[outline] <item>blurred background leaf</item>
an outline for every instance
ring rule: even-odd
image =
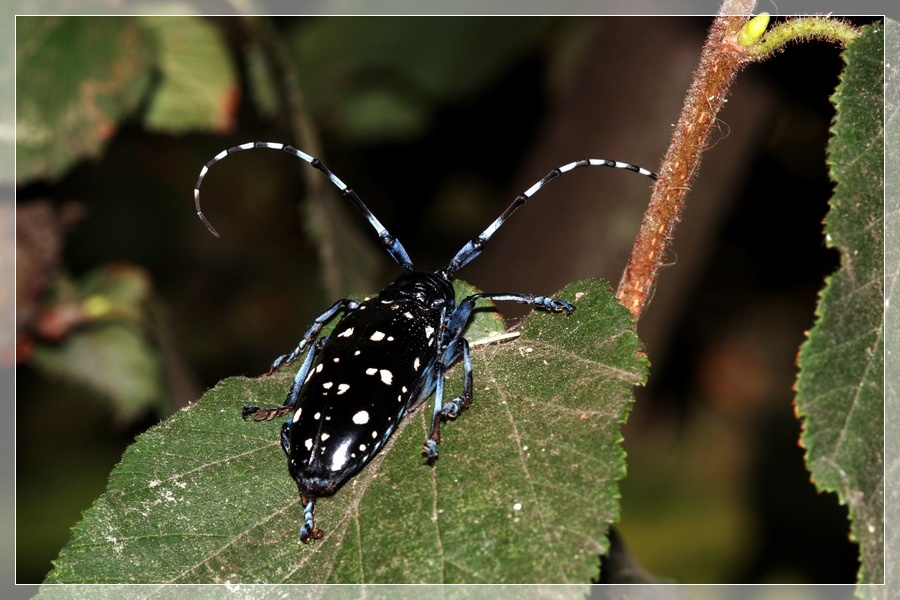
[[[97,157],[109,139],[114,136],[122,121],[143,99],[151,83],[155,50],[154,45],[134,18],[34,17],[18,21],[16,57],[16,70],[21,76],[16,79],[16,176],[19,183],[39,178],[55,180],[80,160]]]
[[[435,120],[435,113],[449,97],[459,101],[481,90],[537,43],[558,19],[525,17],[505,20],[503,35],[498,35],[496,20],[489,17],[404,18],[363,17],[350,19],[326,19],[298,22],[287,37],[295,63],[297,80],[311,111],[320,116],[319,123],[326,127],[335,126],[347,141],[360,143],[408,140],[422,136]],[[333,66],[328,69],[320,68],[325,62]]]
[[[36,345],[32,358],[34,366],[53,376],[90,387],[94,394],[109,401],[115,419],[126,424],[132,422],[151,410],[167,414],[167,393],[160,350],[152,341],[152,287],[146,273],[132,265],[120,265],[89,273],[77,283],[66,277],[57,278],[53,291],[52,308],[42,314],[42,332],[48,337],[60,338],[61,343]],[[126,373],[126,377],[110,376],[110,373]]]
[[[157,62],[161,79],[155,90],[144,118],[148,129],[172,134],[195,131],[225,132],[232,128],[234,113],[239,97],[239,88],[233,63],[219,31],[212,23],[202,18],[178,18],[146,16],[140,19],[141,26],[154,38],[157,49]]]

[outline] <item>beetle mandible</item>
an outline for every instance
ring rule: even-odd
[[[475,293],[456,303],[452,283],[455,273],[480,255],[484,246],[508,218],[548,182],[577,167],[598,166],[626,169],[656,180],[656,174],[632,164],[602,159],[579,160],[554,169],[518,197],[482,233],[465,244],[446,266],[433,272],[416,269],[402,244],[386,230],[357,194],[319,160],[291,146],[282,143],[250,142],[222,151],[203,166],[193,190],[197,215],[212,234],[219,236],[200,209],[200,187],[210,168],[230,154],[255,148],[278,150],[299,158],[325,174],[375,229],[382,245],[403,273],[374,297],[361,302],[341,298],[313,321],[294,350],[277,358],[270,366],[269,374],[307,353],[282,406],[275,407],[243,406],[242,417],[262,421],[290,415],[281,428],[281,444],[287,457],[289,473],[298,487],[305,514],[299,535],[303,542],[324,537],[315,520],[316,499],[332,494],[374,457],[393,434],[402,418],[434,394],[430,433],[423,446],[423,455],[431,465],[437,459],[442,419],[454,418],[473,402],[473,377],[469,343],[463,334],[479,299],[520,302],[536,309],[570,314],[575,307],[564,300],[521,293]],[[444,373],[461,358],[463,365],[463,393],[444,403]],[[340,313],[344,313],[329,336],[320,336],[323,327]]]

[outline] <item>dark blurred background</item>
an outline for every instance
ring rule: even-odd
[[[292,143],[324,160],[402,241],[419,268],[437,269],[515,197],[555,166],[586,157],[611,158],[658,168],[710,22],[702,18],[317,18],[118,20],[109,39],[141,69],[117,73],[118,83],[141,80],[123,109],[79,132],[43,143],[21,120],[29,102],[66,102],[63,79],[93,26],[55,21],[19,25],[19,53],[35,53],[17,76],[33,82],[18,94],[20,136],[34,144],[27,158],[21,148],[17,213],[17,581],[40,582],[81,513],[103,492],[108,473],[133,438],[228,375],[264,373],[273,358],[293,348],[313,317],[343,293],[376,291],[397,273],[363,220],[350,209],[317,223],[308,195],[322,193],[329,211],[342,202],[319,174],[297,159],[265,150],[238,154],[213,168],[203,188],[204,210],[223,238],[212,237],[195,217],[191,193],[201,165],[225,147],[256,139]],[[652,574],[689,583],[787,582],[848,583],[855,581],[857,548],[848,540],[846,511],[832,494],[817,494],[804,467],[792,402],[796,352],[813,320],[817,292],[838,261],[820,234],[830,192],[824,154],[833,110],[829,102],[842,65],[838,47],[818,41],[795,46],[740,75],[712,139],[653,299],[637,327],[652,363],[649,385],[641,390],[624,434],[630,470],[622,485],[621,538]],[[617,285],[649,195],[649,181],[632,174],[600,169],[577,171],[551,184],[509,222],[461,278],[489,291],[551,293],[577,277],[602,277]],[[39,116],[90,121],[93,96],[71,114],[52,106]],[[70,140],[97,138],[97,150],[83,151]],[[321,254],[333,242],[339,255],[332,263]],[[57,168],[45,155],[70,153]]]

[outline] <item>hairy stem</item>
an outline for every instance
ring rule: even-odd
[[[752,60],[761,60],[767,58],[790,42],[795,41],[823,40],[837,42],[844,46],[861,34],[857,28],[842,20],[823,16],[813,16],[793,19],[784,22],[770,29],[758,43],[750,45],[747,49],[748,58]]]
[[[630,257],[617,291],[617,297],[637,321],[647,303],[672,240],[673,232],[683,210],[685,197],[697,171],[700,160],[718,113],[724,104],[729,89],[737,73],[745,62],[747,50],[737,43],[736,39],[748,16],[727,16],[737,14],[748,15],[753,9],[755,1],[726,0],[712,25],[682,111],[674,130],[672,141],[659,172],[659,178],[646,211]]]
[[[756,3],[751,0],[726,0],[712,25],[668,151],[659,172],[659,177],[617,291],[617,297],[637,321],[651,295],[660,269],[671,245],[674,229],[680,218],[686,195],[698,170],[701,155],[736,75],[744,65],[767,58],[790,42],[816,39],[834,41],[844,45],[859,35],[859,30],[842,20],[816,16],[791,19],[774,27],[763,36],[768,15],[763,14],[744,29],[749,20],[748,16]]]

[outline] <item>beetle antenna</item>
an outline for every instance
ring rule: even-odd
[[[552,170],[545,176],[517,197],[513,201],[500,216],[496,219],[478,236],[462,247],[441,273],[450,278],[460,269],[480,255],[484,246],[496,232],[509,218],[514,212],[527,203],[530,198],[551,181],[563,174],[580,167],[593,167],[598,166],[629,170],[652,179],[657,179],[657,174],[642,167],[627,163],[603,159],[585,159],[570,163]]]
[[[280,143],[255,141],[239,145],[222,151],[205,164],[201,170],[193,191],[196,211],[201,221],[212,234],[219,238],[218,233],[202,212],[200,204],[200,188],[204,179],[212,166],[230,155],[241,151],[260,148],[283,151],[305,161],[318,170],[325,174],[329,179],[341,192],[363,215],[375,230],[382,245],[391,257],[405,270],[409,271],[413,269],[413,264],[407,252],[398,239],[391,235],[375,216],[358,195],[319,160],[289,145]]]

